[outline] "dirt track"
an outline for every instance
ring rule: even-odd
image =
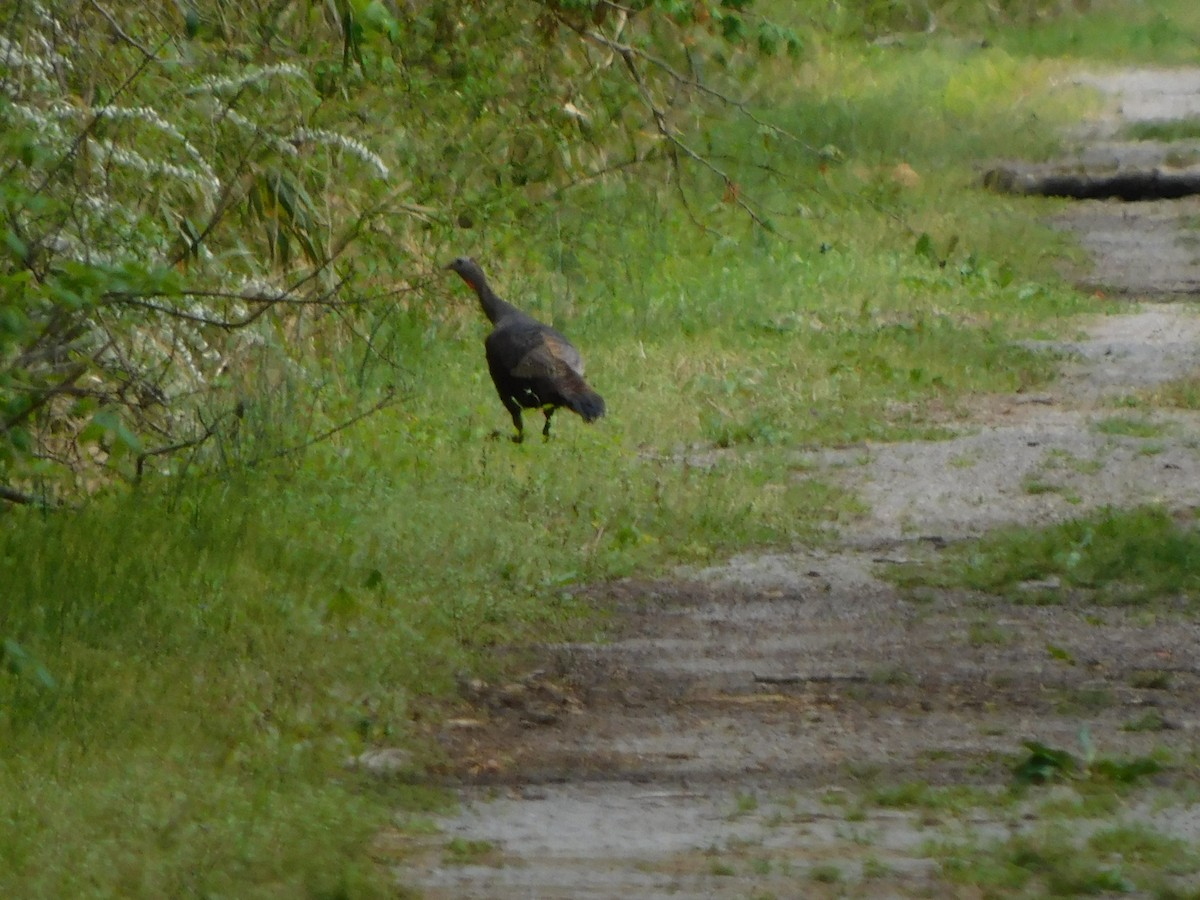
[[[1106,434],[1095,427],[1122,394],[1200,369],[1200,310],[1181,302],[1148,304],[1089,323],[1085,340],[1048,348],[1069,353],[1062,378],[1043,395],[992,398],[954,440],[873,446],[805,455],[803,471],[844,481],[870,510],[830,551],[749,555],[663,582],[621,582],[592,589],[594,601],[618,609],[619,634],[610,644],[546,647],[538,671],[514,685],[466,685],[482,712],[479,722],[450,723],[444,741],[464,767],[463,808],[397,878],[433,897],[535,897],[958,896],[926,849],[929,841],[1000,838],[1038,823],[1031,806],[932,812],[921,805],[863,801],[908,785],[1005,786],[1023,739],[1075,750],[1085,728],[1103,756],[1144,755],[1158,748],[1194,755],[1200,730],[1200,626],[1183,609],[1153,615],[1070,602],[1039,606],[1037,583],[1009,600],[955,592],[925,592],[918,603],[876,576],[881,566],[933,556],[947,542],[1011,522],[1051,522],[1100,506],[1157,501],[1180,507],[1200,506],[1200,416],[1157,412],[1162,431],[1152,439]],[[1101,255],[1090,279],[1138,297],[1183,296],[1200,286],[1196,245],[1188,236],[1194,201],[1153,204],[1080,203],[1062,222]],[[1095,77],[1125,119],[1188,114],[1200,93],[1200,71]],[[1130,799],[1119,814],[1195,841],[1200,837],[1200,806]],[[1094,126],[1080,154],[1103,157],[1171,151],[1113,143],[1111,126]],[[452,838],[469,851],[449,864],[443,849]],[[1150,713],[1158,727],[1128,730]]]

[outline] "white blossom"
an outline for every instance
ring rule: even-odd
[[[309,142],[336,146],[355,156],[375,169],[384,180],[390,177],[389,169],[380,157],[361,142],[348,136],[322,129],[299,128],[288,139],[296,144]]]

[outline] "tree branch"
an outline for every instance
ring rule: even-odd
[[[678,137],[668,123],[666,113],[657,103],[637,63],[639,57],[661,67],[680,82],[693,85],[704,92],[721,99],[737,107],[753,120],[764,125],[770,125],[761,121],[736,101],[678,72],[667,64],[628,45],[574,25],[561,17],[557,16],[559,22],[585,39],[605,47],[620,56],[630,74],[644,104],[650,112],[658,132],[676,150],[719,177],[725,183],[727,196],[749,216],[754,223],[768,231],[774,230],[770,224],[742,198],[732,177],[704,156],[693,149]]]
[[[0,485],[0,500],[19,505],[31,505],[43,502],[31,495],[23,493],[5,485]]]
[[[89,0],[89,5],[105,19],[118,37],[139,51],[148,62],[157,60],[156,55],[139,42],[124,31],[113,15],[102,7],[94,0]]]
[[[351,427],[366,418],[387,407],[396,399],[397,391],[393,388],[389,387],[384,397],[367,409],[359,412],[350,418],[300,443],[276,451],[257,461],[259,463],[282,458],[295,454],[324,441],[338,433]]]
[[[609,49],[627,59],[627,55],[636,56],[664,72],[676,82],[705,94],[736,110],[756,124],[793,142],[815,156],[820,156],[819,151],[788,130],[761,118],[751,111],[746,103],[704,83],[697,78],[680,72],[664,60],[638,48],[607,37],[599,32],[586,30],[560,18],[561,22],[587,41]]]

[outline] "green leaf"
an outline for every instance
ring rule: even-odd
[[[18,453],[25,454],[31,452],[33,448],[33,440],[31,434],[27,429],[20,427],[13,427],[7,430],[5,434],[9,442]]]
[[[1076,760],[1067,752],[1033,741],[1027,741],[1023,744],[1030,752],[1029,756],[1013,767],[1013,773],[1019,784],[1041,784],[1064,777],[1076,771],[1078,767]]]
[[[14,232],[6,231],[4,241],[5,245],[16,260],[24,260],[27,258],[28,250],[27,244]]]
[[[936,262],[937,260],[937,255],[934,249],[931,236],[926,232],[922,232],[919,236],[914,247],[914,255]]]
[[[1098,760],[1092,765],[1091,770],[1095,775],[1109,781],[1120,784],[1129,784],[1147,776],[1155,774],[1161,771],[1163,767],[1161,763],[1150,757],[1139,757],[1129,760]]]
[[[108,450],[115,456],[126,452],[139,453],[143,448],[142,440],[125,423],[117,411],[107,407],[96,412],[87,426],[81,430],[78,440],[82,443],[91,443],[107,440],[109,444]]]
[[[143,445],[139,437],[127,427],[124,423],[119,421],[113,432],[114,440],[113,450],[123,449],[135,454],[141,452]]]
[[[201,21],[198,11],[193,7],[189,6],[186,11],[184,17],[184,26],[185,36],[189,39],[193,39],[200,33]]]
[[[720,25],[722,36],[726,39],[732,41],[739,41],[745,38],[745,26],[744,21],[740,16],[732,15],[725,15],[720,18]]]

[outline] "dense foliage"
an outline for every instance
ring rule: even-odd
[[[372,341],[383,300],[411,301],[454,230],[510,220],[556,191],[655,159],[711,164],[681,139],[674,112],[718,95],[700,77],[711,61],[724,65],[745,46],[754,53],[797,48],[795,35],[749,14],[750,2],[613,4],[604,2],[432,4],[420,9],[374,2],[234,4],[210,7],[22,1],[7,7],[0,24],[3,256],[0,262],[0,489],[7,500],[44,499],[192,457],[253,459],[306,443],[387,400],[386,377],[369,378],[385,360]],[[281,403],[294,433],[280,433]]]

